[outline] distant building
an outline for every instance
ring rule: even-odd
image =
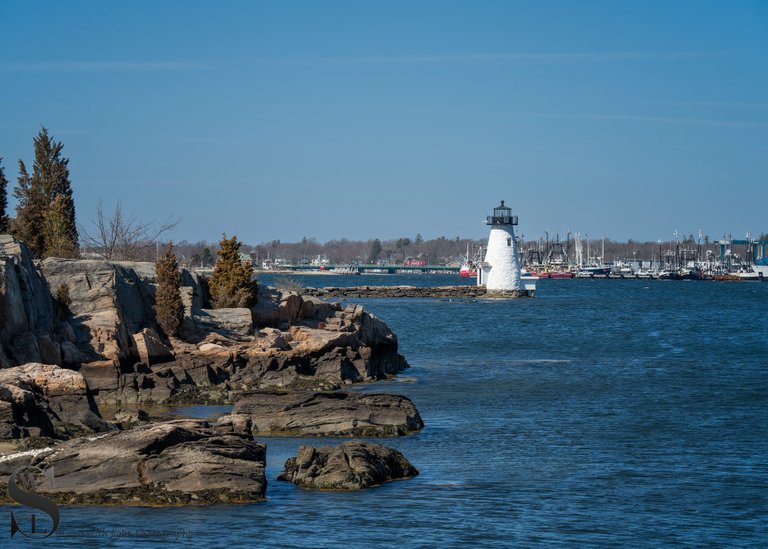
[[[422,267],[426,265],[426,261],[424,259],[408,257],[403,261],[403,265],[406,266]]]

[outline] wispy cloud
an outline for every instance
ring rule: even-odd
[[[141,72],[164,71],[178,71],[199,70],[209,68],[207,63],[196,61],[153,61],[149,62],[143,61],[88,61],[84,62],[34,62],[0,63],[0,72]]]
[[[369,64],[426,63],[475,62],[584,62],[617,61],[672,60],[709,57],[727,55],[725,52],[709,51],[627,51],[623,52],[553,52],[483,53],[423,54],[411,54],[392,56],[378,56],[319,58],[315,60],[332,63]]]
[[[339,65],[392,64],[489,63],[560,63],[679,60],[729,55],[725,52],[709,51],[625,51],[618,52],[500,52],[421,54],[414,54],[349,57],[269,58],[236,59],[213,61],[130,61],[120,60],[98,61],[20,62],[0,62],[0,72],[138,72],[185,71],[218,68],[232,68],[244,65],[294,65],[317,64]]]
[[[768,123],[736,121],[728,120],[653,116],[633,115],[592,114],[557,113],[539,112],[505,112],[499,113],[506,116],[529,117],[561,118],[576,119],[608,120],[621,121],[635,121],[656,123],[679,124],[689,124],[711,126],[743,128],[768,128]]]
[[[768,103],[745,102],[729,101],[708,101],[686,100],[656,100],[649,103],[662,105],[681,106],[706,107],[724,107],[745,108],[768,109]]]

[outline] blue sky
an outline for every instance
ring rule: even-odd
[[[100,198],[108,208],[117,200],[143,220],[180,217],[174,239],[218,240],[222,232],[250,241],[415,236],[485,236],[481,221],[502,195],[520,217],[520,231],[527,237],[571,231],[620,239],[669,240],[674,232],[716,235],[768,231],[768,2],[482,2],[189,2],[28,2],[3,0],[0,6],[0,151],[7,174],[15,183],[17,158],[31,162],[33,137],[42,123],[66,146],[80,222],[87,224]]]

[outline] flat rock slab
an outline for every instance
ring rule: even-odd
[[[231,425],[213,423],[203,420],[177,420],[142,426],[130,430],[93,437],[81,437],[44,450],[7,455],[0,458],[0,501],[10,501],[7,490],[8,478],[19,466],[32,465],[45,469],[52,467],[54,472],[54,486],[42,485],[37,491],[62,504],[139,505],[175,505],[250,502],[263,500],[266,488],[265,471],[265,446],[255,443],[250,435],[233,430]]]
[[[422,429],[424,424],[411,399],[400,395],[368,393],[326,392],[283,392],[266,390],[244,393],[234,404],[233,414],[244,414],[250,416],[254,435],[304,436],[381,437],[394,437],[409,434]]]
[[[350,440],[336,447],[327,446],[317,447],[300,446],[297,457],[290,457],[285,464],[285,470],[277,479],[292,482],[304,488],[324,490],[359,490],[394,480],[412,478],[420,473],[399,451],[377,444]]]

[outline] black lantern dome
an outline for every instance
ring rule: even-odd
[[[487,216],[485,223],[489,225],[518,225],[518,220],[517,216],[511,216],[511,209],[504,204],[504,200],[501,200],[500,205],[493,210],[493,216]]]

